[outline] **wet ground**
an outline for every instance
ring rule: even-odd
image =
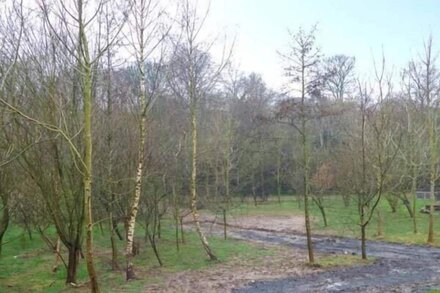
[[[243,288],[234,290],[233,292],[426,292],[432,289],[440,288],[440,249],[426,246],[419,246],[370,241],[367,244],[367,254],[378,259],[371,265],[367,265],[336,269],[310,274],[305,276],[266,281],[257,281]],[[275,244],[287,245],[296,249],[306,249],[306,240],[304,235],[299,234],[239,229],[234,229],[230,232],[230,236],[239,239]],[[360,254],[360,241],[355,239],[323,236],[313,238],[315,251],[322,253],[351,254]]]

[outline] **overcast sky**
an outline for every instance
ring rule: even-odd
[[[237,39],[234,52],[234,62],[243,71],[260,73],[269,86],[279,90],[283,82],[282,64],[277,51],[285,50],[289,41],[287,29],[295,30],[301,26],[307,28],[316,23],[318,24],[317,40],[324,54],[329,55],[340,53],[357,57],[357,70],[365,77],[372,69],[373,55],[379,60],[383,46],[388,65],[394,65],[395,73],[422,49],[424,40],[432,33],[436,47],[440,49],[440,1],[436,0],[212,0],[207,28],[212,33],[222,33],[227,32],[231,40],[235,35]],[[209,0],[198,0],[199,6],[203,7]]]

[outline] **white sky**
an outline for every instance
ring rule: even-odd
[[[277,52],[285,50],[289,41],[287,29],[295,31],[300,25],[307,29],[313,24],[318,23],[317,41],[326,56],[340,53],[357,57],[357,72],[363,77],[369,77],[373,72],[373,56],[379,61],[383,48],[389,69],[398,73],[403,66],[423,48],[423,43],[431,32],[436,45],[436,39],[440,39],[440,1],[434,0],[289,0],[212,0],[206,31],[211,35],[228,34],[228,40],[236,39],[234,58],[235,64],[245,72],[256,72],[262,75],[269,86],[278,90],[283,82],[282,62]],[[209,0],[197,0],[201,11],[205,8]]]

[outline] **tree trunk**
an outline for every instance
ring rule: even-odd
[[[79,262],[79,252],[80,254],[79,247],[75,246],[68,247],[68,258],[67,271],[66,284],[72,284],[70,283],[76,284],[77,272],[77,270]]]
[[[100,292],[95,269],[94,265],[93,254],[93,229],[92,206],[92,180],[91,176],[92,172],[92,150],[91,127],[91,90],[90,92],[89,98],[85,99],[84,103],[85,121],[84,131],[85,135],[85,162],[86,166],[84,174],[84,178],[85,216],[87,222],[86,231],[86,262],[90,280],[92,289],[92,292]]]
[[[281,159],[281,144],[282,143],[278,142],[278,147],[277,164],[277,177],[276,175],[277,183],[277,191],[278,203],[281,204],[281,183],[280,179]]]
[[[178,251],[180,250],[179,241],[179,226],[180,210],[178,204],[178,200],[176,191],[175,184],[176,183],[172,182],[172,190],[173,202],[174,206],[173,208],[174,212],[173,215],[175,223],[175,238],[176,250]]]
[[[158,239],[161,239],[161,217],[162,216],[158,215],[157,222],[157,233]]]
[[[99,227],[102,237],[104,235],[104,231],[102,223],[103,222],[99,222]]]
[[[93,228],[92,205],[92,133],[91,128],[92,106],[92,84],[91,67],[88,62],[88,58],[86,57],[85,63],[83,64],[84,68],[83,92],[84,114],[84,138],[85,150],[84,161],[85,165],[83,178],[84,182],[84,199],[85,203],[84,208],[85,209],[84,213],[87,225],[86,228],[86,251],[85,255],[87,268],[91,284],[91,290],[95,293],[100,292],[96,273],[94,265],[93,254]],[[86,39],[84,41],[82,46],[87,47]],[[84,32],[81,28],[83,38],[85,38]],[[88,52],[84,55],[88,56]],[[87,52],[87,49],[83,49]]]
[[[259,151],[260,153],[260,161],[259,163],[260,179],[261,197],[262,201],[266,201],[267,198],[266,197],[265,188],[263,163],[263,151],[262,142],[262,138],[260,137]]]
[[[205,194],[206,198],[209,198],[210,196],[210,186],[209,177],[207,173],[205,175],[205,191],[206,189]]]
[[[111,262],[112,266],[112,270],[119,270],[118,257],[118,253],[115,236],[115,232],[113,220],[113,214],[110,209],[109,216],[109,221],[110,235],[110,239],[112,251],[112,258]]]
[[[147,225],[146,231],[148,238],[154,253],[158,262],[161,267],[163,266],[163,264],[160,257],[159,253],[157,249],[155,238],[155,231],[153,231],[153,235],[151,235],[149,231],[148,226]]]
[[[321,213],[323,219],[324,225],[325,228],[326,226],[327,228],[328,224],[327,220],[324,206],[321,204],[319,204],[318,207]]]
[[[61,258],[61,241],[59,237],[58,235],[58,237],[54,248],[55,260],[54,265],[52,267],[52,272],[55,273],[58,269],[58,264]]]
[[[305,222],[306,230],[307,242],[308,254],[309,258],[309,262],[310,264],[314,264],[314,256],[312,239],[311,234],[311,229],[309,213],[308,202],[308,197],[307,192],[305,192],[304,201]]]
[[[119,230],[117,222],[113,219],[113,230],[118,237],[118,238],[120,241],[124,240],[124,238],[121,234]]]
[[[342,196],[343,201],[344,205],[344,207],[349,207],[350,203],[350,195],[346,194],[347,193],[343,193]]]
[[[179,218],[177,213],[179,212],[177,211],[176,210],[175,221],[175,239],[176,249],[179,253],[180,250],[179,241]]]
[[[377,235],[378,237],[382,237],[383,235],[383,220],[382,215],[379,208],[377,210]]]
[[[430,158],[430,202],[431,200],[430,207],[429,219],[428,234],[427,243],[432,244],[434,241],[434,215],[435,193],[436,176],[437,160],[437,147],[435,133],[435,128],[434,115],[430,109],[429,118],[429,133],[430,153],[431,157]]]
[[[227,221],[226,210],[224,207],[222,210],[223,215],[223,219],[224,233],[224,238],[226,241],[227,237]]]
[[[313,245],[312,241],[310,220],[309,211],[309,157],[308,148],[307,133],[305,111],[305,88],[304,65],[302,68],[302,88],[301,111],[301,124],[303,155],[303,182],[304,202],[305,224],[306,230],[308,254],[309,258],[309,263],[314,265],[314,256]]]
[[[411,189],[412,197],[412,202],[413,220],[413,233],[416,234],[418,229],[417,230],[416,207],[416,202],[417,198],[416,196],[417,182],[417,178],[415,175],[415,173],[417,172],[413,171],[412,185]]]
[[[362,223],[361,226],[361,251],[362,259],[365,260],[367,259],[366,246],[366,225]]]
[[[184,230],[183,223],[183,217],[180,217],[180,227],[181,243],[184,244],[185,244]]]
[[[146,121],[144,116],[141,120],[141,127],[140,125],[141,136],[140,134],[141,139],[139,144],[138,157],[138,162],[136,178],[135,189],[135,194],[131,205],[129,217],[127,224],[126,251],[126,280],[131,280],[136,278],[132,261],[133,253],[133,246],[135,230],[136,218],[138,210],[141,192],[142,179],[143,171],[144,151],[145,139],[144,125]]]
[[[130,207],[130,211],[127,226],[126,251],[125,250],[126,258],[126,281],[131,280],[136,278],[136,277],[132,261],[133,253],[133,245],[135,230],[136,218],[139,206],[140,196],[141,196],[142,182],[145,152],[146,129],[147,115],[147,106],[145,92],[145,74],[143,64],[139,65],[140,77],[140,81],[139,85],[140,93],[140,109],[139,132],[138,158],[135,185],[135,192],[133,200]],[[141,47],[141,58],[143,58],[143,52]]]
[[[255,207],[256,206],[258,205],[256,192],[255,187],[255,179],[254,172],[252,172],[252,179],[251,177],[252,183],[251,181],[252,185],[252,194],[254,202]]]
[[[431,201],[430,206],[429,217],[428,234],[427,243],[432,244],[434,241],[434,216],[435,190],[435,180],[432,178],[435,176],[434,173],[436,171],[431,170],[431,174],[430,195],[430,199]],[[434,169],[436,168],[435,165],[431,168]]]
[[[2,195],[3,207],[3,213],[0,222],[0,257],[2,254],[2,250],[3,238],[8,227],[9,226],[10,216],[8,204],[8,195]]]
[[[197,128],[196,107],[194,99],[191,103],[191,125],[192,147],[192,157],[191,180],[190,184],[191,202],[191,212],[196,226],[196,230],[199,237],[201,241],[202,245],[210,260],[217,260],[217,257],[213,253],[205,236],[201,229],[201,228],[197,206]]]
[[[409,200],[405,198],[403,201],[403,203],[405,206],[407,210],[410,217],[411,218],[413,219],[415,215],[414,216],[413,210],[411,206],[411,204]]]
[[[392,193],[388,193],[385,197],[391,209],[392,214],[397,212],[398,202],[398,197],[394,194]]]

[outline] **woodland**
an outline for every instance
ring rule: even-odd
[[[176,271],[193,268],[182,260],[183,254],[201,263],[192,263],[197,269],[226,264],[230,254],[241,255],[247,259],[264,252],[250,244],[232,239],[227,229],[244,209],[248,215],[297,216],[302,218],[306,245],[302,262],[319,266],[321,254],[314,251],[314,232],[353,237],[359,241],[360,261],[368,259],[368,238],[415,244],[439,245],[436,196],[440,174],[439,116],[440,74],[434,38],[430,36],[420,46],[419,54],[403,68],[396,69],[388,64],[385,54],[371,60],[370,79],[361,78],[356,66],[356,56],[327,55],[316,38],[319,27],[291,28],[287,33],[289,41],[278,53],[285,73],[282,90],[271,89],[259,73],[244,73],[234,63],[234,36],[208,36],[203,32],[210,10],[201,10],[192,1],[183,0],[172,6],[156,0],[41,1],[6,0],[0,3],[0,291],[15,292],[29,288],[39,292],[67,292],[71,289],[95,292],[111,292],[110,284],[116,292],[143,292],[142,286],[153,278],[153,272],[168,267]],[[42,262],[40,280],[25,282],[27,272]],[[217,235],[209,234],[207,223],[219,226]],[[417,199],[417,191],[425,191],[429,198]],[[139,287],[123,290],[131,281]],[[14,284],[14,274],[25,285]],[[41,287],[30,287],[45,280]],[[342,255],[335,261],[347,259]]]

